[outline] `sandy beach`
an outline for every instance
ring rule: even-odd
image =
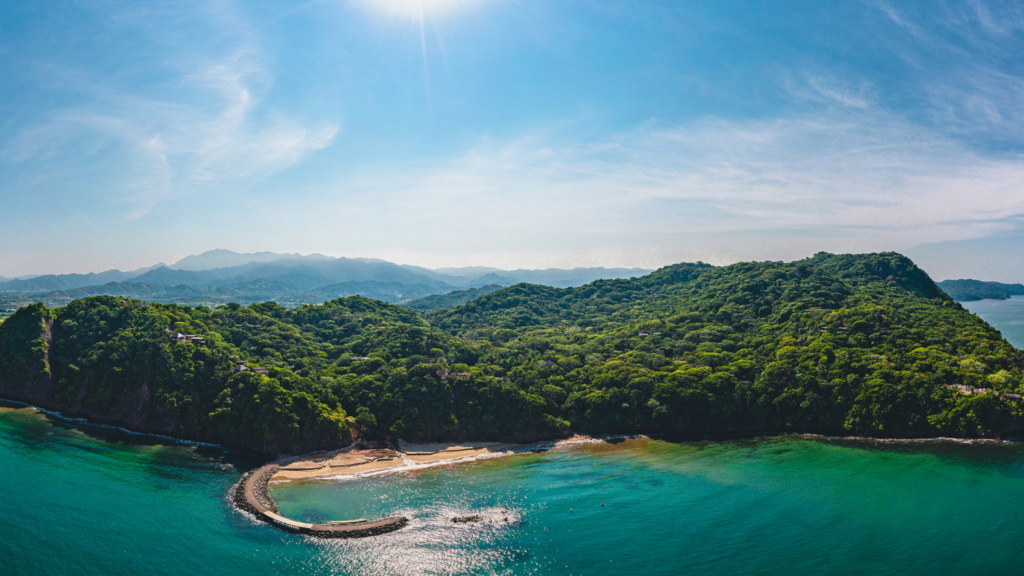
[[[351,447],[334,451],[310,454],[278,460],[281,469],[273,476],[272,481],[294,480],[354,474],[362,474],[395,468],[434,464],[460,460],[489,454],[508,453],[534,445],[490,442],[435,443],[431,444],[413,444],[402,442],[399,446],[400,450],[381,449],[359,450]]]

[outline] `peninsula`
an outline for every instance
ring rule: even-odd
[[[1024,284],[1008,284],[996,282],[967,279],[959,280],[945,280],[938,283],[938,287],[948,294],[953,299],[959,302],[967,302],[981,300],[1004,300],[1017,295],[1024,295]]]
[[[754,262],[718,267],[700,263],[671,265],[641,278],[604,280],[566,289],[520,284],[483,294],[463,304],[426,313],[357,296],[290,309],[274,303],[190,307],[105,296],[85,298],[53,310],[40,304],[24,307],[0,325],[0,396],[137,430],[209,442],[274,456],[336,450],[371,435],[416,442],[466,441],[530,442],[572,434],[770,432],[815,432],[883,437],[996,437],[1020,431],[1024,358],[996,330],[958,305],[909,259],[894,253],[839,255],[821,253],[797,262]]]

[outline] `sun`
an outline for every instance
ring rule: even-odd
[[[436,14],[449,11],[464,5],[480,2],[482,0],[365,0],[366,4],[393,14],[408,17],[412,19],[421,19],[424,14]]]
[[[381,12],[386,12],[400,18],[407,18],[418,28],[421,52],[423,60],[424,83],[428,114],[432,119],[432,112],[427,35],[426,31],[428,20],[435,21],[436,17],[459,8],[473,4],[481,4],[486,0],[353,0],[366,8]],[[443,54],[440,36],[437,40]]]

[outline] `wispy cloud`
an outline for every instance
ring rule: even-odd
[[[192,46],[186,60],[172,60],[168,66],[177,71],[175,89],[160,91],[161,97],[153,96],[139,86],[115,84],[81,70],[66,70],[49,80],[81,94],[80,104],[53,110],[29,123],[0,147],[0,159],[11,164],[30,164],[42,169],[53,165],[52,179],[73,172],[71,167],[101,161],[108,167],[105,186],[115,197],[107,199],[127,206],[125,215],[134,219],[148,214],[160,200],[174,194],[188,194],[200,187],[208,190],[233,181],[262,179],[298,162],[310,152],[328,147],[339,130],[338,122],[302,121],[265,105],[260,96],[274,84],[255,35],[236,33],[246,27],[219,2],[203,9],[218,12],[220,25],[230,27],[237,37],[230,47],[196,55]]]
[[[875,104],[877,100],[877,95],[870,83],[863,79],[849,80],[841,78],[833,72],[818,72],[784,70],[778,73],[780,86],[798,100],[829,105],[839,105],[845,107],[865,109]]]
[[[891,21],[919,39],[924,39],[925,35],[921,28],[913,22],[905,15],[887,2],[880,1],[875,4]]]
[[[1024,45],[1014,39],[1024,28],[1024,6],[1012,2],[990,3],[979,0],[967,0],[963,2],[937,3],[933,8],[911,16],[884,2],[874,4],[887,18],[912,36],[906,43],[894,39],[892,49],[920,70],[909,83],[914,91],[907,97],[922,96],[920,111],[929,118],[935,129],[997,140],[1018,139],[1024,127],[1024,69],[1019,64],[1024,56]]]
[[[663,249],[725,234],[732,236],[731,245],[747,245],[746,254],[766,252],[798,237],[805,251],[809,238],[817,248],[877,250],[899,248],[932,241],[976,237],[1015,227],[1024,208],[1024,156],[987,157],[942,134],[926,131],[884,113],[855,110],[845,115],[811,115],[781,120],[738,122],[710,119],[675,128],[648,125],[586,145],[561,145],[554,133],[541,133],[503,144],[485,140],[465,155],[441,166],[420,169],[395,177],[378,177],[346,185],[345,214],[357,210],[373,222],[384,213],[398,226],[419,229],[431,221],[456,223],[460,234],[480,238],[474,245],[494,252],[511,237],[530,238],[578,251],[589,245],[594,251],[627,246],[635,252],[663,246],[656,258],[687,259],[687,254],[666,255]],[[721,244],[705,251],[705,258],[723,260],[730,248]],[[327,209],[322,217],[338,217]],[[773,238],[784,229],[785,237]]]

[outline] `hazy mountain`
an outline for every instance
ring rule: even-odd
[[[99,273],[77,274],[43,275],[20,279],[8,280],[0,284],[0,291],[34,292],[42,291],[65,290],[89,286],[96,286],[112,282],[122,282],[136,278],[141,275],[156,268],[164,266],[162,263],[157,265],[126,272],[114,269]]]
[[[414,273],[418,274],[455,286],[461,287],[470,286],[474,281],[473,277],[454,274],[445,273],[430,269],[412,265],[401,265],[401,267]]]
[[[423,284],[406,284],[394,282],[363,281],[365,282],[347,282],[323,287],[299,296],[299,300],[304,303],[317,304],[338,298],[358,295],[386,302],[397,302],[421,298],[428,295],[437,294],[439,289],[435,286]]]
[[[625,279],[644,276],[650,274],[652,270],[636,268],[611,268],[595,267],[593,268],[576,268],[569,270],[557,269],[535,270],[516,270],[510,271],[505,275],[527,282],[558,287],[571,287],[580,286],[601,279]]]
[[[272,262],[284,259],[303,259],[302,254],[285,254],[266,252],[240,254],[229,250],[221,249],[215,249],[196,255],[190,255],[169,266],[170,269],[181,270],[198,271],[232,267],[247,264],[251,262]]]
[[[294,286],[286,282],[258,278],[256,279],[241,280],[231,283],[207,287],[203,292],[206,296],[219,299],[230,298],[253,299],[267,301],[285,298],[298,292]]]
[[[254,278],[258,277],[281,280],[293,285],[300,291],[308,291],[324,286],[346,282],[372,281],[383,282],[395,282],[407,284],[423,284],[451,289],[456,288],[444,281],[413,272],[393,263],[382,261],[368,261],[360,259],[338,258],[317,262],[303,262],[291,265],[286,261],[280,261],[258,267],[247,272],[242,276]]]
[[[478,286],[484,284],[492,284],[513,285],[519,283],[529,283],[564,288],[581,286],[600,279],[625,279],[644,276],[652,272],[652,270],[636,268],[629,269],[623,268],[611,268],[597,267],[593,268],[575,268],[570,270],[558,269],[530,270],[522,269],[490,272],[475,279],[473,283]]]
[[[503,272],[505,271],[497,268],[478,266],[472,266],[470,267],[449,267],[436,269],[432,270],[437,273],[454,276],[460,276],[470,278],[477,278],[486,274],[494,272]]]
[[[580,286],[601,279],[620,279],[644,276],[652,272],[652,270],[636,268],[605,268],[601,267],[565,269],[540,269],[536,270],[522,269],[508,271],[490,267],[476,266],[459,268],[441,268],[432,271],[437,274],[451,276],[458,279],[467,279],[468,282],[450,281],[451,284],[478,287],[489,284],[513,285],[521,282],[559,287],[571,287]],[[416,267],[405,266],[410,269]]]
[[[523,281],[501,274],[492,272],[484,275],[475,280],[476,283],[484,285],[493,285],[510,286],[521,282]]]
[[[169,285],[174,286],[179,285],[198,286],[207,282],[207,279],[197,273],[183,270],[174,270],[165,266],[150,271],[135,278],[135,282],[139,283]]]
[[[101,294],[177,303],[209,303],[277,301],[284,303],[317,303],[344,296],[359,295],[389,302],[401,302],[491,285],[508,286],[523,282],[560,287],[578,286],[602,278],[625,278],[647,274],[648,270],[591,268],[505,271],[487,267],[445,268],[445,272],[369,258],[334,258],[316,254],[306,256],[265,252],[250,254],[240,254],[226,250],[215,250],[185,258],[171,266],[161,264],[128,272],[112,270],[96,274],[48,275],[0,282],[0,291],[26,294],[18,297],[55,302]],[[480,292],[469,291],[444,300],[430,301],[427,305],[476,297]],[[205,267],[238,262],[243,263],[211,268]]]
[[[100,286],[92,286],[52,292],[40,296],[40,300],[49,300],[65,298],[73,300],[93,296],[107,295],[128,297],[142,300],[161,301],[171,301],[184,298],[191,299],[201,296],[201,292],[191,287],[183,285],[173,286],[153,284],[128,282],[121,283],[113,282]]]
[[[231,283],[244,279],[249,278],[248,273],[253,270],[268,265],[264,262],[250,262],[242,265],[196,271],[181,271],[194,274],[210,283],[222,284],[226,282]],[[300,264],[303,260],[293,259],[287,259],[279,262],[285,263],[285,268]]]

